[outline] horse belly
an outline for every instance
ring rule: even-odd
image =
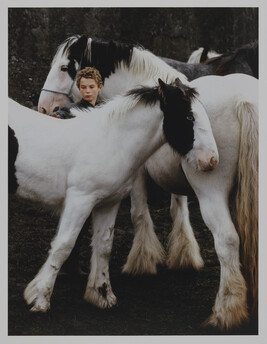
[[[38,169],[31,167],[31,171],[29,171],[28,166],[21,165],[19,159],[16,165],[16,176],[18,184],[17,193],[21,197],[30,199],[36,201],[40,201],[47,204],[52,206],[56,206],[62,204],[66,193],[65,182],[62,178],[64,176],[59,176],[57,171],[52,177],[50,173],[47,177],[40,173]]]
[[[145,165],[148,172],[150,176],[154,181],[158,185],[167,192],[178,194],[185,195],[191,194],[193,191],[191,187],[186,178],[181,165],[181,157],[173,151],[171,147],[167,143],[158,150],[146,161]]]
[[[22,197],[43,202],[49,205],[56,206],[61,204],[66,194],[66,183],[68,171],[67,161],[65,161],[62,153],[60,164],[56,153],[50,150],[43,150],[38,147],[34,148],[27,144],[19,145],[19,150],[15,164],[15,173],[18,185],[17,194]]]

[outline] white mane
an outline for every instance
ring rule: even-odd
[[[121,66],[130,70],[132,70],[133,74],[138,75],[140,79],[146,82],[151,79],[157,82],[159,77],[168,83],[172,82],[178,77],[183,83],[187,84],[188,81],[185,75],[179,72],[167,64],[159,58],[149,51],[141,48],[142,47],[134,47],[129,68],[126,65],[123,60],[121,63]],[[65,40],[58,48],[52,62],[52,66],[56,62],[58,58],[63,59],[67,59],[69,51],[68,47],[70,46],[79,39],[79,35],[74,35]],[[91,45],[92,39],[88,37],[87,47],[85,53],[89,61],[91,61]]]
[[[71,114],[78,118],[82,117],[89,118],[93,115],[97,117],[102,116],[108,116],[108,123],[120,120],[126,117],[141,101],[133,96],[131,95],[126,96],[118,95],[113,98],[94,108],[90,108],[84,109],[75,108],[71,109]]]
[[[172,82],[178,77],[184,85],[189,83],[185,75],[179,72],[167,64],[148,50],[144,50],[134,47],[132,57],[130,65],[130,69],[132,69],[133,73],[141,76],[144,80],[153,79],[157,82],[159,77],[163,80],[168,83]]]

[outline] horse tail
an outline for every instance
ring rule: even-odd
[[[247,101],[240,99],[237,105],[237,114],[240,124],[240,139],[239,156],[237,180],[236,209],[237,221],[241,243],[240,248],[240,253],[243,272],[247,281],[248,291],[248,298],[252,313],[256,314],[258,307],[258,219],[258,113],[257,104],[252,101]]]

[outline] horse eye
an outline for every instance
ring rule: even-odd
[[[186,119],[190,121],[194,121],[195,120],[193,114],[191,113],[187,115]]]
[[[68,66],[64,65],[62,66],[61,67],[61,71],[65,72],[68,71]]]

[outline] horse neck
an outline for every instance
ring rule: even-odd
[[[174,81],[178,77],[184,84],[188,83],[187,79],[184,74],[179,72],[167,64],[159,58],[148,51],[135,48],[133,48],[133,51],[130,64],[129,66],[123,61],[117,64],[114,73],[104,80],[104,86],[101,92],[101,98],[108,99],[117,94],[122,94],[135,87],[141,85],[155,85],[159,78],[169,83]]]
[[[142,163],[162,145],[165,141],[162,128],[163,119],[163,115],[158,103],[152,106],[143,104],[141,101],[135,106],[134,106],[129,110],[116,111],[119,106],[114,107],[109,113],[106,125],[106,132],[109,137],[114,138],[119,138],[117,140],[121,150],[123,146],[123,151],[127,151],[131,159],[136,159]],[[122,98],[122,104],[124,108],[131,107],[131,97],[127,98],[128,103],[124,102],[125,97]],[[119,105],[119,101],[118,103],[115,105]]]

